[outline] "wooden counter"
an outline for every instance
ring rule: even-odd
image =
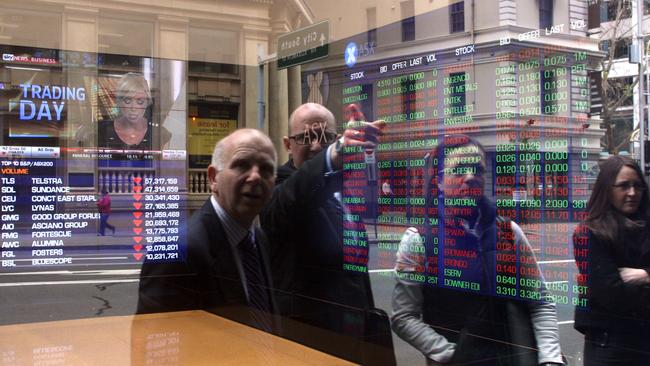
[[[22,365],[238,365],[319,365],[328,366],[353,364],[284,339],[203,311],[186,311],[180,312],[97,318],[0,326],[0,363],[5,366]]]

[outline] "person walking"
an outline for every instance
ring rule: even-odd
[[[107,190],[104,187],[102,190],[102,196],[97,203],[98,210],[100,214],[100,225],[99,229],[98,236],[105,236],[105,232],[106,228],[112,229],[112,234],[115,235],[115,226],[108,223],[108,220],[111,213],[111,201],[110,196]]]

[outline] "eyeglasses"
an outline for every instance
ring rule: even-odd
[[[307,133],[299,133],[289,137],[289,139],[293,139],[298,145],[310,145],[315,142],[323,145],[327,145],[331,144],[336,141],[337,134],[331,132],[327,132],[311,131]]]
[[[637,182],[631,183],[633,182],[624,182],[617,184],[613,185],[613,187],[620,190],[624,192],[628,192],[633,187],[635,191],[642,192],[646,190],[646,187],[641,183]]]

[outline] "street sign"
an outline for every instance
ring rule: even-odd
[[[286,68],[321,58],[326,57],[329,51],[329,21],[324,21],[283,35],[278,38],[278,69]]]

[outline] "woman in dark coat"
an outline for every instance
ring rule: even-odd
[[[581,306],[576,308],[574,327],[585,335],[584,366],[603,365],[650,365],[650,201],[648,195],[648,186],[639,167],[634,160],[623,156],[613,156],[603,162],[588,204],[587,221],[579,226],[574,235],[574,252],[580,273],[579,283],[586,286],[586,291],[581,291]]]

